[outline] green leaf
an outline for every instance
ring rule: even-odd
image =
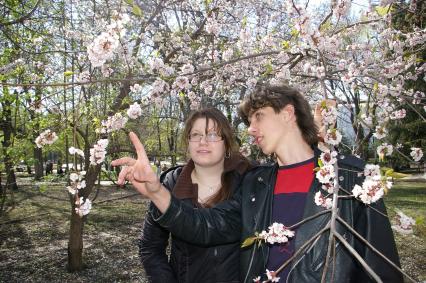
[[[314,167],[314,172],[317,172],[321,170],[320,167],[316,167],[315,169]]]
[[[250,246],[255,243],[256,239],[258,238],[254,236],[255,237],[250,237],[244,240],[245,241],[241,244],[241,248],[242,248]]]
[[[42,184],[39,186],[39,190],[42,194],[43,193],[47,190],[47,184]]]
[[[134,3],[134,1],[132,0],[125,0],[126,3],[130,5],[133,5]]]
[[[377,6],[375,9],[378,15],[383,17],[385,15],[391,12],[392,9],[389,9],[390,4],[385,6]]]
[[[318,159],[318,164],[320,167],[324,167],[322,166],[324,165],[321,159]]]
[[[132,12],[136,15],[140,17],[142,17],[143,13],[139,6],[135,3],[133,3]]]
[[[285,40],[284,39],[281,43],[283,49],[286,50],[290,49],[290,42]]]
[[[65,71],[64,74],[65,78],[66,77],[73,75],[75,73],[72,71]]]
[[[415,224],[418,225],[423,225],[425,222],[425,218],[421,216],[417,217],[415,220]]]

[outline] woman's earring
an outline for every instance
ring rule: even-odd
[[[225,158],[229,159],[227,158],[230,158],[231,154],[230,151],[227,151],[225,157]]]

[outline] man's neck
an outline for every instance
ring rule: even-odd
[[[310,145],[306,143],[302,136],[296,134],[291,137],[287,137],[286,142],[281,143],[276,152],[278,163],[281,166],[289,165],[298,163],[313,158],[314,152]]]

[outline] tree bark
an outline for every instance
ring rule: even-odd
[[[69,235],[68,252],[68,271],[73,272],[82,270],[83,268],[82,254],[83,250],[83,231],[84,219],[78,215],[75,211],[75,203],[74,196],[71,196],[70,198],[72,210],[71,212],[70,231]]]

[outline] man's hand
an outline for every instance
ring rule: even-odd
[[[144,148],[142,144],[134,132],[130,132],[129,137],[135,148],[137,155],[137,160],[130,157],[124,157],[111,162],[111,166],[124,166],[119,174],[117,183],[122,186],[126,180],[130,181],[139,193],[151,199],[161,212],[164,212],[167,208],[170,202],[170,194],[167,189],[162,186],[156,174],[152,169]]]

